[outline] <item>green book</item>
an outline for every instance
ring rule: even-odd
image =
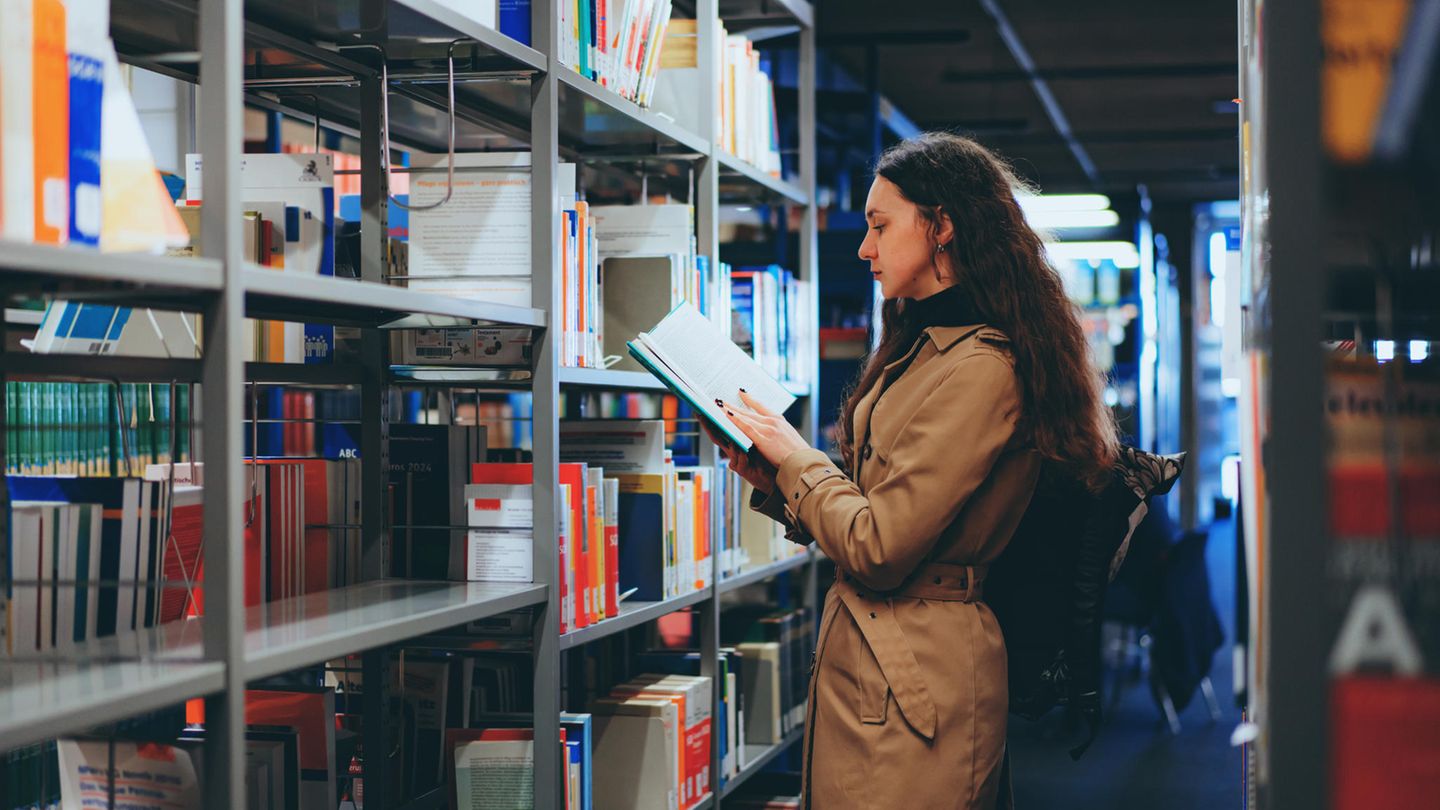
[[[8,382],[6,386],[6,449],[5,468],[7,474],[19,474],[19,399],[20,383]]]

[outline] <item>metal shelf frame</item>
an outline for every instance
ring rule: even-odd
[[[560,635],[560,649],[566,650],[611,636],[642,625],[674,612],[703,603],[713,601],[714,593],[713,588],[706,588],[690,594],[657,602],[621,602],[619,616]]]
[[[559,810],[563,794],[558,738],[566,653],[688,607],[699,614],[702,675],[718,675],[721,594],[790,571],[810,573],[799,593],[812,611],[818,604],[817,554],[811,552],[720,581],[717,553],[708,588],[664,603],[624,603],[620,617],[559,635],[558,552],[553,542],[534,544],[534,585],[422,582],[388,579],[388,528],[384,512],[388,455],[387,391],[394,383],[526,389],[532,392],[535,537],[558,536],[558,403],[562,388],[663,391],[648,373],[560,367],[554,316],[561,306],[560,257],[551,235],[559,224],[557,165],[562,155],[600,160],[661,158],[693,163],[698,250],[718,262],[718,207],[759,202],[800,209],[798,277],[818,285],[815,191],[815,47],[813,6],[804,0],[694,0],[700,48],[716,47],[721,14],[730,30],[782,26],[799,29],[798,179],[771,179],[700,136],[580,76],[559,63],[560,23],[555,2],[533,2],[531,48],[477,24],[445,0],[115,0],[112,29],[123,59],[199,85],[196,146],[206,157],[202,244],[197,259],[106,255],[0,242],[0,306],[16,295],[37,294],[197,312],[203,316],[202,359],[7,356],[0,341],[0,382],[15,376],[181,380],[201,383],[206,491],[204,516],[206,617],[81,646],[57,661],[0,660],[0,750],[69,734],[201,696],[207,719],[205,807],[245,807],[244,696],[247,682],[349,655],[360,654],[366,683],[389,684],[390,650],[498,613],[532,610],[536,810]],[[445,106],[443,54],[449,41],[462,37],[476,41],[457,95],[461,149],[528,144],[532,157],[532,306],[514,307],[427,294],[386,285],[387,180],[382,169],[380,47],[391,69],[391,113],[396,144],[434,146]],[[251,382],[358,386],[361,396],[362,503],[359,584],[249,608],[244,607],[244,398]],[[359,279],[301,277],[249,266],[243,261],[240,184],[244,107],[248,103],[322,122],[359,138],[361,159]],[[390,329],[476,324],[522,327],[534,333],[534,370],[479,378],[462,370],[406,369],[389,365]],[[333,366],[245,362],[245,317],[359,326],[359,360]],[[384,751],[389,739],[385,689],[374,689],[363,698],[365,748]],[[713,809],[784,746],[754,754],[745,772],[699,806]],[[373,805],[382,810],[392,767],[382,759],[365,767]],[[806,387],[788,386],[802,397],[801,432],[815,438],[819,415]],[[719,76],[702,81],[702,108],[716,107]],[[703,442],[701,464],[718,464],[716,448]],[[314,94],[309,104],[288,104],[289,92]],[[719,749],[712,748],[712,773],[719,773]]]

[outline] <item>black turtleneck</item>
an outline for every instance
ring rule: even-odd
[[[914,318],[913,322],[918,330],[938,326],[963,326],[983,323],[984,319],[979,314],[968,297],[966,297],[958,285],[953,285],[922,299],[911,299],[906,308]]]

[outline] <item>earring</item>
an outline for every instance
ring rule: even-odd
[[[945,244],[937,243],[935,251],[937,255],[943,251],[946,246]]]

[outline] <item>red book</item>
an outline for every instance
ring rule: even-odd
[[[1331,694],[1333,807],[1337,810],[1401,810],[1434,806],[1436,796],[1440,794],[1440,678],[1343,676],[1332,681]]]
[[[533,485],[533,466],[527,463],[474,463],[471,472],[471,484]],[[563,531],[557,531],[557,541],[559,545],[559,569],[557,579],[557,584],[560,609],[559,622],[559,633],[568,632],[572,622],[566,607],[570,595],[567,583],[568,555],[565,537]]]
[[[303,439],[302,454],[308,457],[315,456],[317,452],[316,431],[316,394],[312,392],[302,392],[301,397],[303,408],[301,415],[307,421],[300,426]]]
[[[573,573],[575,585],[574,597],[573,622],[577,628],[588,627],[594,602],[594,589],[591,580],[592,564],[589,551],[589,537],[591,533],[587,524],[586,509],[586,480],[588,464],[582,463],[563,463],[559,467],[559,484],[570,486],[571,498],[570,509],[573,521],[573,535],[569,540],[569,565]]]
[[[329,462],[318,459],[299,460],[304,476],[304,574],[302,580],[303,592],[308,594],[330,589],[330,530],[323,527],[330,522],[329,509]]]

